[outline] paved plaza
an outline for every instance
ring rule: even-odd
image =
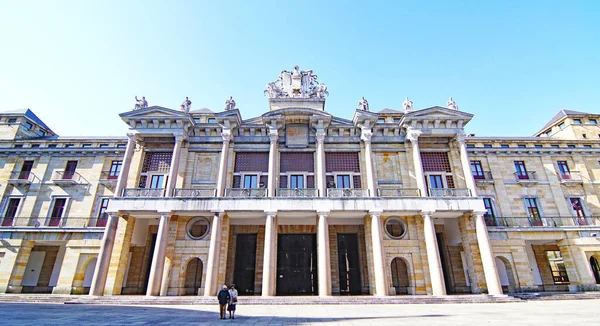
[[[599,325],[600,320],[596,312],[600,304],[600,300],[574,300],[570,301],[542,301],[515,303],[485,304],[425,304],[403,305],[258,305],[240,306],[235,320],[219,320],[217,306],[122,306],[66,304],[6,303],[0,305],[0,325],[180,325],[379,325],[544,325]]]

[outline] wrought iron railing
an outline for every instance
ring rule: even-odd
[[[108,180],[115,181],[118,179],[119,175],[118,173],[113,173],[110,171],[103,171],[100,176],[100,180]]]
[[[572,216],[568,217],[544,216],[532,216],[530,217],[485,217],[487,225],[500,228],[505,227],[511,228],[512,227],[516,228],[559,227],[595,227],[600,226],[600,217],[595,216],[575,217]]]
[[[383,197],[420,197],[420,189],[416,188],[397,188],[395,189],[378,189],[378,196]]]
[[[225,197],[250,198],[260,198],[267,197],[267,189],[265,188],[227,188],[229,189],[225,189]]]
[[[578,171],[571,171],[569,172],[559,172],[558,175],[559,179],[563,182],[582,182],[582,178],[580,172]]]
[[[291,198],[296,197],[318,197],[319,195],[318,189],[312,188],[278,188],[276,191],[276,196],[279,197]]]
[[[330,188],[328,189],[327,190],[327,196],[330,197],[334,198],[349,197],[356,197],[360,198],[365,197],[369,197],[369,191],[368,189],[346,188]]]
[[[429,188],[429,196],[432,197],[470,197],[471,195],[470,189],[464,188]]]
[[[53,177],[52,176],[52,181],[57,182],[67,182],[81,184],[87,183],[87,181],[78,173],[74,171],[66,171],[60,170],[62,171],[55,171]]]
[[[35,179],[37,179],[36,175],[30,171],[14,171],[16,172],[12,172],[8,180],[11,181],[19,181],[29,183],[33,183]]]
[[[183,197],[190,198],[203,197],[207,198],[208,197],[215,197],[216,193],[216,189],[174,189],[173,196],[176,197]]]
[[[123,197],[144,198],[148,198],[163,197],[164,193],[165,190],[161,188],[127,188],[123,190]]]
[[[0,228],[81,228],[104,227],[107,219],[104,215],[103,217],[0,217]]]
[[[493,181],[493,177],[491,172],[489,171],[480,171],[482,172],[473,173],[473,178],[477,181]]]
[[[537,181],[537,175],[535,171],[528,171],[524,172],[515,172],[514,175],[515,175],[515,179],[520,182],[535,181]]]

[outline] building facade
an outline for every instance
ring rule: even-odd
[[[446,106],[413,110],[413,103],[406,98],[402,111],[387,109],[373,113],[363,97],[351,120],[333,116],[325,111],[327,89],[310,70],[302,71],[295,67],[267,85],[269,110],[260,116],[244,120],[231,98],[223,111],[191,110],[187,99],[178,110],[149,105],[142,98],[133,110],[119,115],[130,128],[126,138],[82,138],[58,136],[29,110],[0,113],[0,188],[2,192],[0,230],[0,293],[214,295],[221,284],[235,283],[241,295],[442,295],[460,293],[501,293],[541,291],[587,291],[600,289],[600,199],[600,115],[562,110],[532,137],[481,137],[465,134],[464,128],[474,115],[461,111],[451,98]]]

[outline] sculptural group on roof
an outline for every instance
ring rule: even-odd
[[[324,98],[329,95],[326,85],[317,81],[317,75],[311,70],[306,70],[300,71],[298,66],[294,66],[291,72],[284,69],[279,75],[276,81],[268,83],[264,92],[270,98]]]

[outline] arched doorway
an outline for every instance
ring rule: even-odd
[[[514,274],[510,262],[505,257],[497,256],[495,259],[496,266],[498,274],[503,291],[511,293],[515,292],[516,287],[516,283],[514,278]]]
[[[198,295],[198,290],[201,286],[202,274],[203,266],[202,261],[198,258],[194,258],[189,261],[186,269],[186,273],[184,286],[186,295]]]
[[[600,265],[598,261],[594,256],[590,257],[590,262],[594,276],[596,283],[596,284],[600,284]]]
[[[393,286],[397,295],[402,294],[409,294],[409,286],[410,284],[409,279],[408,268],[406,262],[401,258],[397,257],[392,260],[391,267],[392,280]]]

